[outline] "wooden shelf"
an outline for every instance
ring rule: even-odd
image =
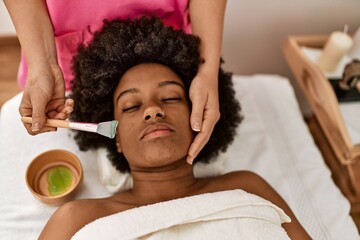
[[[14,96],[21,91],[21,90],[17,82],[17,74],[20,61],[20,45],[18,40],[16,36],[0,36],[0,96],[0,108],[8,100]]]

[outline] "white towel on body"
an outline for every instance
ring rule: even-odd
[[[73,236],[72,240],[110,239],[226,239],[272,239],[281,240],[290,238],[280,224],[286,222],[290,222],[290,218],[279,208],[268,201],[242,190],[231,190],[218,192],[202,194],[158,203],[132,209],[95,220],[81,229]]]

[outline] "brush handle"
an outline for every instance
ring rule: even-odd
[[[68,128],[76,130],[91,132],[92,132],[96,133],[97,131],[98,124],[77,122],[72,122],[64,120],[52,119],[47,119],[45,123],[45,126],[49,127],[64,128]],[[32,118],[30,117],[22,117],[21,120],[22,122],[27,123],[32,123]]]
[[[50,127],[67,128],[69,128],[69,121],[64,120],[52,119],[47,119],[45,123],[45,126]],[[24,123],[32,123],[32,118],[30,117],[21,117],[21,121]]]

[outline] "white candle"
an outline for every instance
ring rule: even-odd
[[[321,70],[328,72],[331,72],[335,70],[338,64],[342,58],[350,49],[353,43],[353,40],[347,33],[337,31],[332,33],[326,43],[322,53],[317,61],[317,64]]]

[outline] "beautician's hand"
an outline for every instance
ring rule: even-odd
[[[51,65],[49,64],[39,64],[34,68],[40,67],[36,69],[29,67],[28,76],[23,95],[20,105],[19,110],[21,116],[32,117],[32,124],[24,124],[29,134],[34,135],[45,132],[53,131],[57,128],[48,127],[44,127],[44,125],[46,118],[61,119],[67,119],[73,110],[74,103],[72,99],[65,100],[65,89],[63,76],[60,67],[56,64]]]
[[[215,125],[220,117],[219,107],[218,88],[217,82],[217,75],[213,77],[215,77],[216,79],[209,79],[214,76],[204,76],[198,74],[193,80],[190,87],[189,97],[192,102],[192,111],[190,121],[191,126],[194,131],[199,132],[195,138],[189,149],[187,161],[190,165],[208,141],[213,131]]]

